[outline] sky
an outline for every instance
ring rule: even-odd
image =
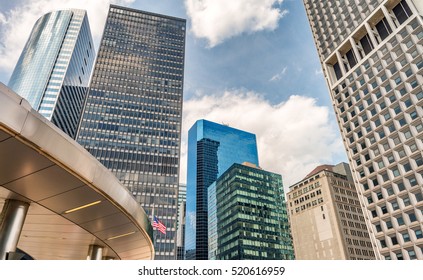
[[[138,9],[187,19],[187,30],[185,62],[183,117],[181,156],[181,182],[186,182],[187,144],[187,132],[197,119],[205,119],[254,133],[257,137],[260,166],[264,169],[282,175],[285,189],[304,178],[312,169],[321,164],[335,164],[347,160],[325,81],[322,72],[303,4],[301,0],[96,0],[20,0],[12,1],[0,0],[0,82],[7,84],[19,56],[35,22],[41,15],[54,10],[72,8],[86,9],[95,42],[98,47],[109,5],[111,3]]]

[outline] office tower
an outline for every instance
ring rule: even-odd
[[[190,129],[188,133],[188,162],[187,183],[186,226],[185,239],[186,259],[192,259],[203,260],[208,259],[208,217],[207,188],[234,163],[250,162],[254,164],[258,165],[258,156],[257,151],[256,138],[254,134],[205,120],[198,120]]]
[[[359,196],[371,234],[372,242],[376,248],[376,258],[381,259],[423,259],[422,211],[423,207],[422,191],[423,187],[423,162],[422,158],[423,138],[422,110],[423,98],[422,84],[423,50],[423,3],[419,0],[396,0],[322,1],[304,0],[305,6],[326,79]]]
[[[177,230],[177,260],[181,260],[185,259],[185,232],[186,200],[186,184],[180,184],[179,186],[178,197],[178,209]]]
[[[296,260],[342,260],[375,259],[374,253],[367,227],[358,196],[348,165],[344,163],[336,165],[322,165],[317,167],[301,181],[290,187],[288,195],[288,209]]]
[[[216,181],[209,186],[207,190],[208,216],[208,260],[216,260],[217,258],[218,241],[217,222],[217,211],[216,190]]]
[[[216,259],[225,260],[289,260],[294,259],[294,254],[290,232],[287,211],[285,202],[281,176],[264,170],[250,163],[239,164],[235,163],[218,178],[214,186],[217,224],[217,248]]]
[[[51,12],[41,17],[35,24],[10,79],[8,86],[20,95],[29,101],[32,107],[74,139],[79,122],[81,112],[86,96],[90,77],[95,57],[91,32],[86,11],[71,9]]]
[[[85,148],[114,173],[133,194],[151,218],[155,216],[167,227],[166,234],[155,231],[155,241],[156,259],[176,259],[176,242],[177,196],[178,192],[183,82],[185,35],[186,20],[182,19],[111,5],[100,45],[91,83],[83,113],[77,139]]]

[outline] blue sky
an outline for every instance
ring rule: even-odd
[[[334,116],[329,96],[303,5],[302,0],[116,0],[110,2],[138,9],[179,17],[186,18],[188,28],[186,45],[182,155],[181,164],[181,182],[186,178],[186,132],[197,119],[204,118],[255,133],[258,139],[260,163],[264,169],[282,174],[286,186],[298,181],[318,164],[333,164],[347,160]],[[85,1],[81,0],[20,0],[2,3],[0,11],[0,81],[6,85],[25,42],[36,19],[48,11],[73,7],[87,9],[92,30],[98,45],[110,0]]]

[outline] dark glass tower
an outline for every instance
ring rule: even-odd
[[[36,22],[14,70],[8,85],[13,90],[29,101],[32,107],[73,138],[75,137],[81,113],[86,96],[90,77],[95,57],[91,33],[86,11],[71,9],[51,12],[43,16]]]
[[[225,260],[289,260],[294,259],[294,254],[290,232],[281,176],[261,169],[250,164],[235,164],[219,177],[214,186],[216,195],[217,239],[217,250],[216,259]]]
[[[155,237],[156,259],[176,259],[176,249],[177,194],[179,179],[180,140],[183,86],[185,36],[186,21],[182,19],[111,5],[107,19],[78,135],[77,140],[107,167],[126,185],[150,216],[155,215],[167,228],[166,235],[156,230]]]
[[[186,259],[192,259],[203,260],[208,259],[208,187],[224,172],[234,163],[250,162],[258,165],[258,158],[256,140],[255,135],[250,133],[204,120],[198,120],[189,131],[188,154],[188,162],[186,216],[186,228],[185,237]]]

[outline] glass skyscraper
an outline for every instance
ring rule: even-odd
[[[250,162],[254,164],[258,165],[258,157],[256,139],[254,134],[205,120],[198,120],[190,129],[188,133],[188,159],[186,217],[185,247],[186,251],[186,259],[191,259],[204,260],[208,259],[208,187],[234,163]]]
[[[177,260],[181,260],[185,259],[185,244],[184,246],[185,238],[185,226],[186,204],[186,185],[184,184],[180,184],[179,186],[178,197],[178,209],[177,230]]]
[[[82,109],[86,96],[90,77],[95,57],[91,33],[86,11],[73,9],[56,11],[44,15],[36,22],[14,70],[8,85],[13,90],[29,101],[32,107],[74,139],[76,133]]]
[[[214,186],[214,190],[216,197],[216,210],[217,242],[216,259],[225,260],[294,260],[294,254],[283,188],[281,176],[261,169],[249,163],[244,164],[234,164],[218,178]]]
[[[377,259],[423,259],[423,159],[422,155],[423,145],[423,91],[422,87],[423,83],[423,2],[419,0],[364,0],[348,1],[330,0],[326,1],[304,0],[305,6],[320,59],[352,171],[355,183],[375,251]]]
[[[86,103],[84,109],[77,139],[85,148],[114,173],[133,194],[150,217],[155,216],[167,227],[166,235],[156,230],[154,236],[155,241],[156,259],[176,259],[177,196],[178,192],[183,81],[186,20],[182,19],[111,5],[109,11]]]

